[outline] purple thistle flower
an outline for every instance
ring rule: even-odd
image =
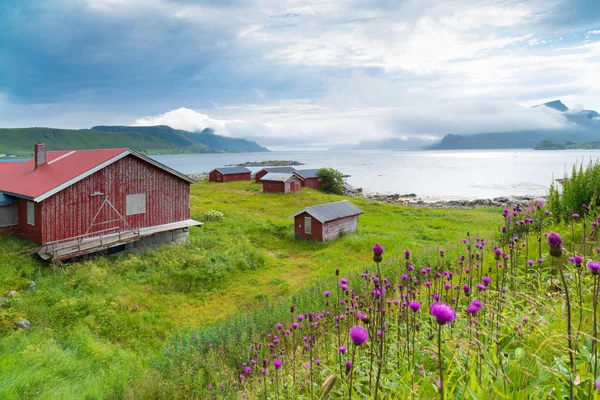
[[[326,297],[330,297],[331,293],[331,292],[327,290],[324,292],[324,296]]]
[[[348,349],[344,346],[340,346],[338,349],[340,353],[344,354],[347,350]]]
[[[367,342],[369,338],[369,334],[367,330],[361,326],[356,325],[358,326],[353,326],[350,330],[350,331],[349,335],[353,343],[357,346],[359,346]]]
[[[283,328],[283,324],[280,322],[276,324],[276,328],[279,329],[279,330]]]
[[[467,313],[472,314],[476,314],[479,310],[479,309],[476,305],[472,304],[469,304],[471,305],[467,306],[467,310],[466,308]]]
[[[592,275],[598,275],[600,272],[600,262],[590,261],[589,261],[587,265],[587,266],[591,271]]]
[[[488,276],[483,276],[481,280],[484,285],[487,286],[491,283],[491,278]]]
[[[282,365],[282,364],[281,360],[277,359],[275,359],[273,363],[273,364],[275,368],[276,369],[280,369]]]
[[[346,372],[347,375],[352,369],[352,362],[351,360],[347,360],[345,364]]]
[[[471,303],[474,305],[479,308],[480,308],[484,305],[483,304],[480,300],[475,300]]]
[[[304,315],[300,314],[298,316],[297,314],[297,319],[300,323],[301,322],[304,320]]]
[[[487,289],[487,288],[484,284],[478,283],[476,286],[477,289],[481,291],[483,291]]]
[[[420,307],[420,303],[417,301],[410,301],[409,304],[410,309],[415,312],[419,311],[421,306]]]
[[[527,264],[528,266],[532,266],[534,265],[534,261],[532,260],[527,260]]]
[[[443,325],[450,322],[454,321],[456,317],[456,312],[451,306],[446,303],[442,302],[436,302],[431,305],[430,310],[431,315],[435,317],[439,325]]]
[[[580,218],[580,215],[576,213],[574,213],[571,215],[573,219],[576,219]]]
[[[381,256],[384,252],[385,250],[383,246],[378,243],[376,243],[372,249],[375,256]]]
[[[550,232],[552,233],[548,234],[547,241],[550,247],[556,248],[560,248],[561,245],[563,241],[560,235],[554,232]]]

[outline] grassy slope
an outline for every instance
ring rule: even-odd
[[[176,146],[166,141],[138,133],[123,133],[101,132],[90,130],[78,130],[43,128],[2,128],[0,132],[0,152],[21,155],[31,155],[33,151],[33,144],[40,141],[45,143],[50,150],[73,149],[100,148],[128,147],[138,150],[148,150],[173,151],[178,150]]]
[[[358,232],[330,243],[320,244],[293,239],[292,221],[286,217],[304,206],[341,199],[311,190],[292,195],[261,194],[259,185],[249,182],[214,184],[204,182],[192,188],[192,216],[198,220],[206,210],[217,209],[225,214],[224,221],[207,223],[200,229],[192,228],[190,244],[182,247],[165,246],[159,250],[140,254],[120,255],[59,268],[46,267],[26,256],[13,253],[31,247],[29,242],[0,235],[0,294],[16,288],[20,294],[0,309],[0,371],[0,398],[121,398],[134,383],[152,374],[151,360],[163,346],[166,338],[178,328],[201,325],[227,317],[240,310],[294,293],[337,268],[358,270],[368,263],[369,249],[376,240],[383,243],[391,254],[398,254],[406,248],[423,250],[445,245],[448,241],[456,242],[468,231],[478,235],[489,233],[498,223],[498,211],[494,209],[456,210],[409,208],[351,199],[366,212],[360,219]],[[13,330],[13,323],[22,318],[30,319],[33,327],[28,331]],[[37,282],[36,290],[24,290],[31,279]]]

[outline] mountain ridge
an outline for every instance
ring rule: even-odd
[[[534,106],[531,108],[546,107],[558,111],[563,114],[567,123],[566,127],[555,129],[537,129],[481,133],[469,135],[464,135],[452,133],[444,136],[441,141],[428,147],[428,149],[439,150],[480,149],[500,149],[523,148],[532,149],[538,147],[539,143],[549,141],[559,144],[570,142],[594,142],[600,140],[600,114],[593,110],[572,111],[560,100],[555,100]]]
[[[33,155],[33,143],[43,142],[52,150],[108,148],[121,147],[127,147],[147,154],[200,153],[238,152],[257,152],[270,151],[255,142],[239,138],[228,138],[214,134],[213,130],[207,128],[201,132],[196,133],[182,130],[177,130],[165,125],[148,127],[104,126],[99,125],[89,129],[65,129],[45,127],[15,128],[0,128],[0,154],[4,156],[10,155],[27,157]]]

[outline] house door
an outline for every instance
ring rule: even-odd
[[[300,186],[299,182],[295,181],[291,181],[291,191],[294,192],[299,191],[300,187]]]

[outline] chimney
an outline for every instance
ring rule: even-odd
[[[34,157],[35,161],[34,170],[35,170],[41,165],[46,163],[46,145],[40,142],[34,145]]]

